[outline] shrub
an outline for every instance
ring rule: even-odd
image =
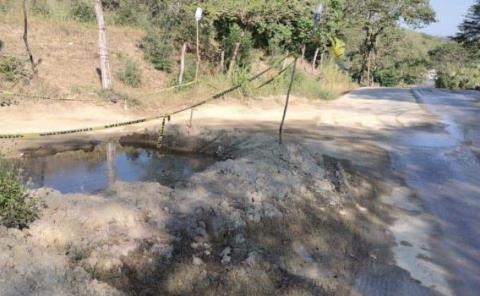
[[[17,58],[12,56],[2,56],[4,57],[0,57],[0,75],[2,75],[4,79],[8,81],[15,82],[21,79],[26,76],[26,71],[23,62]]]
[[[14,0],[3,0],[5,1],[0,1],[0,12],[9,12],[12,8],[14,4]]]
[[[160,34],[156,34],[150,31],[141,41],[140,47],[144,52],[145,59],[152,63],[155,69],[168,72],[168,73],[172,72],[172,56],[173,50],[172,43],[168,40],[162,40]]]
[[[228,33],[223,42],[227,59],[230,59],[230,64],[237,43],[240,43],[239,51],[237,56],[237,60],[236,62],[238,66],[243,67],[247,66],[250,62],[251,57],[253,48],[253,41],[251,33],[247,31],[245,33],[237,24],[233,24],[229,29]]]
[[[141,85],[142,79],[141,71],[138,65],[135,61],[130,59],[126,59],[123,69],[118,73],[118,78],[125,84],[132,87],[138,87]]]
[[[71,17],[76,20],[82,22],[93,22],[96,18],[93,6],[90,3],[83,0],[77,0],[72,2],[70,12]]]
[[[50,16],[52,13],[52,12],[46,0],[37,0],[32,2],[31,11],[32,9],[33,14],[40,15],[46,17]]]
[[[21,229],[26,227],[38,217],[39,207],[38,201],[30,196],[27,189],[22,180],[19,168],[17,166],[9,164],[3,160],[0,160],[0,224],[8,227]]]
[[[400,84],[401,80],[401,79],[398,72],[395,68],[386,68],[375,72],[374,75],[375,81],[379,82],[382,86],[389,87],[394,87]]]
[[[473,66],[463,67],[456,65],[447,65],[442,69],[438,71],[436,81],[436,87],[440,88],[459,89],[478,89],[480,86],[480,66]]]

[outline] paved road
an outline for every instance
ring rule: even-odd
[[[396,209],[392,215],[396,220],[390,228],[397,244],[394,248],[395,261],[398,266],[407,271],[425,287],[429,288],[434,294],[468,296],[480,295],[480,152],[480,92],[452,92],[427,88],[414,90],[416,103],[409,90],[372,88],[354,91],[348,99],[357,100],[362,104],[363,100],[368,99],[380,106],[387,104],[391,109],[385,114],[397,114],[398,125],[388,125],[375,132],[377,136],[373,140],[390,152],[393,172],[406,183],[402,186],[392,184],[393,192],[382,199],[390,204]],[[414,110],[415,105],[424,111],[417,113],[421,120],[417,122],[405,122],[404,118]],[[396,288],[401,295],[431,295],[432,292],[416,290],[413,294]],[[373,283],[373,291],[381,291],[382,285]],[[392,290],[385,289],[385,295],[396,295]],[[405,104],[410,107],[400,112]]]
[[[360,295],[444,295],[477,296],[480,292],[480,92],[453,92],[428,88],[414,90],[415,97],[409,89],[386,88],[366,88],[353,91],[348,95],[324,106],[318,122],[322,135],[331,131],[333,140],[330,145],[324,144],[321,149],[342,158],[351,159],[384,180],[393,191],[381,197],[381,201],[391,206],[391,217],[395,218],[389,229],[395,240],[393,251],[395,264],[420,283],[421,287],[415,285],[397,269],[387,272],[368,266],[361,272],[354,289]],[[375,160],[382,158],[369,144],[377,145],[389,154],[390,162],[380,162]],[[386,165],[394,177],[389,180],[388,173],[383,171]]]
[[[396,167],[404,177],[408,185],[415,190],[426,211],[432,215],[432,221],[436,227],[429,243],[434,251],[434,260],[442,266],[446,272],[445,276],[449,283],[452,295],[479,295],[480,291],[480,160],[475,153],[480,145],[480,93],[474,92],[453,92],[431,89],[419,89],[414,91],[419,102],[429,112],[437,116],[441,126],[427,130],[416,130],[404,137],[400,137],[395,155]]]

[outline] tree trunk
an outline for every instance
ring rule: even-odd
[[[325,56],[323,50],[320,56],[320,69],[323,70],[324,62],[324,58]]]
[[[316,63],[319,51],[319,48],[316,48],[312,62],[312,71],[315,71],[316,67]]]
[[[302,65],[304,62],[306,49],[306,45],[305,44],[302,46],[301,55],[302,53],[301,60]]]
[[[285,105],[283,114],[279,129],[279,143],[281,146],[283,139],[283,128],[288,108],[290,96],[293,86],[296,70],[297,65],[298,57],[295,57],[295,58],[292,70],[291,77],[288,90],[287,93]]]
[[[184,74],[185,66],[185,58],[187,46],[187,43],[184,43],[182,47],[181,55],[180,68],[179,81],[179,85],[182,85],[183,83]]]
[[[35,63],[32,52],[31,51],[28,40],[28,0],[24,0],[23,3],[24,24],[24,31],[23,38],[27,53],[29,57],[29,59],[33,73],[34,76],[38,73],[37,69],[37,65],[41,62]]]
[[[225,69],[225,52],[223,49],[221,53],[220,66],[220,74],[223,74]]]
[[[372,78],[371,80],[372,74],[372,52],[369,51],[368,54],[367,71],[367,84],[368,86],[372,86]]]
[[[240,42],[237,42],[235,45],[235,46],[231,61],[230,62],[228,73],[228,75],[231,75],[235,66],[238,53],[240,46]]]
[[[104,17],[102,4],[101,0],[96,0],[95,5],[95,11],[98,25],[99,33],[99,44],[100,66],[102,85],[103,90],[110,90],[112,87],[112,82],[109,63],[108,47],[106,29]]]
[[[197,60],[195,76],[195,81],[198,81],[198,77],[200,65],[200,60],[201,58],[200,53],[199,36],[199,21],[196,21],[196,48]]]

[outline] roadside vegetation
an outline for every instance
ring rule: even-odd
[[[11,228],[17,228],[21,229],[26,227],[38,217],[39,207],[38,201],[30,195],[28,190],[22,179],[20,167],[0,159],[0,225],[1,225]]]
[[[312,99],[332,99],[358,85],[379,85],[392,86],[414,84],[423,81],[431,62],[428,52],[443,40],[401,28],[398,23],[404,23],[414,28],[433,22],[436,16],[426,0],[418,1],[408,0],[397,6],[397,1],[360,1],[324,0],[322,17],[315,23],[312,16],[317,3],[301,1],[264,1],[260,0],[240,1],[202,1],[203,16],[199,23],[199,43],[200,63],[198,77],[200,83],[168,93],[170,99],[190,98],[193,88],[198,98],[239,82],[270,66],[287,54],[300,56],[298,81],[292,93]],[[131,98],[143,105],[152,107],[166,95],[162,90],[181,83],[186,84],[195,81],[197,60],[196,43],[196,22],[194,16],[197,4],[189,1],[163,0],[102,0],[107,30],[110,64],[113,75],[113,90],[122,97]],[[97,20],[94,7],[95,1],[77,0],[29,0],[30,43],[34,56],[45,61],[38,65],[38,79],[42,83],[28,83],[32,77],[2,72],[0,78],[4,86],[19,91],[52,96],[70,97],[81,95],[85,97],[98,92]],[[0,4],[0,12],[5,30],[2,34],[3,48],[0,53],[1,57],[12,56],[24,62],[26,58],[21,38],[23,31],[20,1],[2,0]],[[244,85],[236,95],[256,97],[285,93],[288,82],[288,71],[261,89],[253,85]],[[13,82],[14,77],[24,83]],[[344,43],[346,50],[341,49]]]
[[[439,46],[430,52],[434,66],[437,71],[436,86],[440,88],[461,89],[480,89],[480,1],[476,0],[468,12],[464,20],[459,27],[459,32],[448,41]]]

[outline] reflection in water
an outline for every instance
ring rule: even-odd
[[[103,191],[109,187],[116,180],[128,182],[145,181],[158,182],[167,186],[172,186],[179,182],[184,181],[195,173],[203,170],[216,161],[212,157],[188,154],[174,154],[170,153],[164,154],[154,150],[130,147],[123,147],[110,143],[103,145],[99,145],[91,152],[79,151],[73,151],[58,153],[54,155],[28,158],[25,159],[25,176],[31,181],[31,186],[35,188],[44,187],[51,187],[63,193],[71,193],[82,192],[91,193]]]

